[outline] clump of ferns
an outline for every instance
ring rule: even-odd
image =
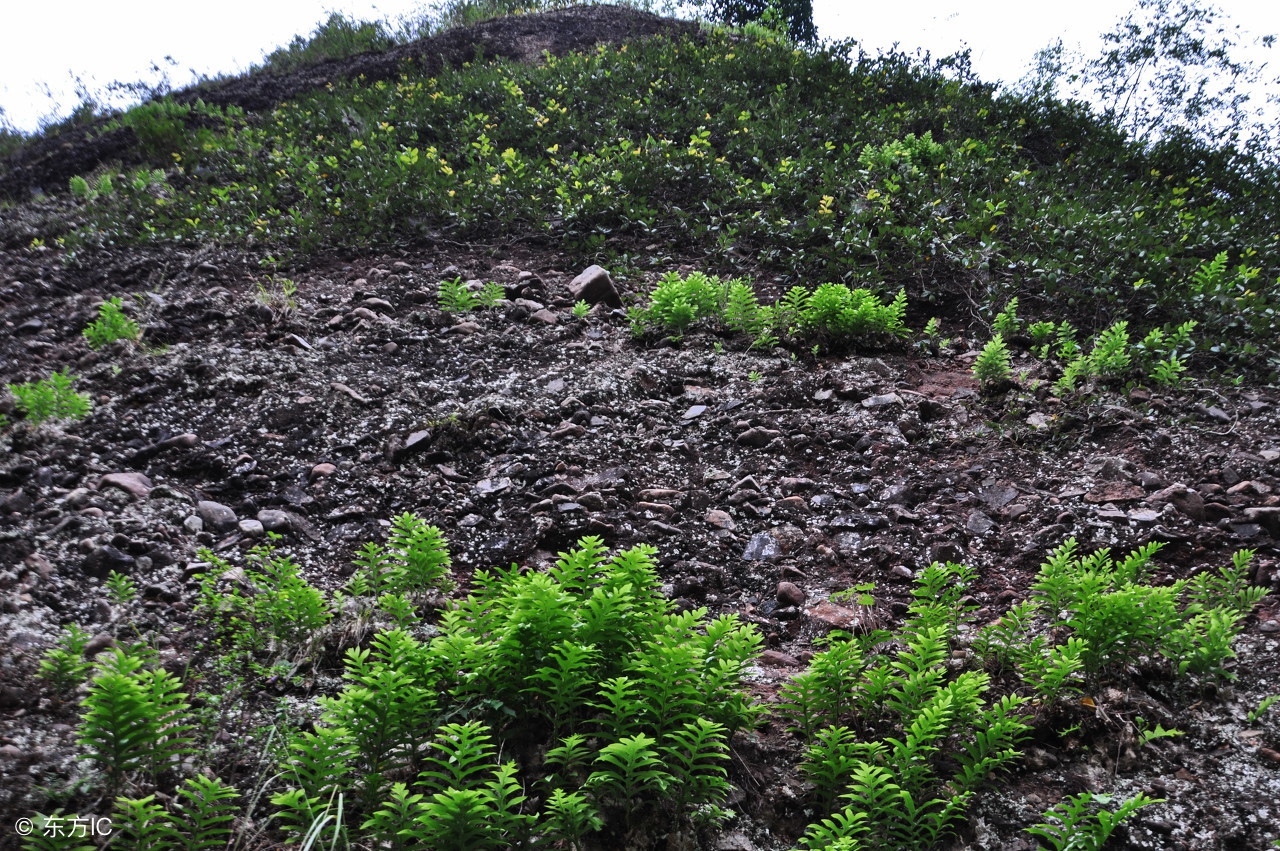
[[[290,788],[274,796],[281,822],[298,837],[333,809],[340,797],[363,826],[392,843],[397,835],[438,848],[506,847],[530,833],[572,845],[609,823],[622,832],[662,822],[684,829],[719,818],[728,793],[727,743],[734,730],[755,723],[760,711],[747,697],[741,681],[762,640],[754,628],[731,616],[707,619],[705,610],[674,612],[659,590],[653,548],[644,545],[610,555],[598,538],[585,538],[546,572],[476,571],[471,594],[441,614],[438,634],[423,642],[401,627],[378,633],[369,647],[348,650],[344,689],[334,697],[321,699],[322,716],[314,729],[294,735],[283,770]],[[519,750],[520,761],[499,759],[507,743],[541,738],[547,750]]]
[[[834,847],[915,848],[932,846],[961,820],[972,797],[990,775],[1019,758],[1018,744],[1030,728],[1022,711],[1027,699],[1012,695],[989,700],[990,678],[984,671],[953,672],[949,666],[953,639],[974,608],[965,599],[976,574],[967,566],[935,563],[918,574],[906,625],[896,636],[880,631],[861,636],[840,636],[783,689],[779,709],[809,743],[801,770],[813,785],[816,802],[830,815],[811,825],[800,845],[813,849]]]

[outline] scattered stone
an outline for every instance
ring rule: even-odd
[[[802,663],[794,657],[781,651],[771,650],[765,650],[758,658],[759,664],[766,667],[782,668],[780,667],[795,668],[801,667]]]
[[[687,420],[695,419],[707,411],[707,405],[693,405],[682,415],[682,419]]]
[[[486,496],[508,490],[512,485],[512,479],[504,477],[497,478],[487,478],[479,480],[474,486],[474,491],[479,495]]]
[[[107,578],[111,572],[126,573],[130,572],[136,563],[134,557],[109,544],[94,548],[86,557],[83,564],[83,569],[86,574],[102,579]]]
[[[1143,523],[1154,523],[1158,521],[1160,516],[1159,512],[1149,509],[1134,509],[1128,512],[1128,518],[1136,522]]]
[[[235,527],[237,523],[236,513],[230,508],[214,501],[202,500],[197,503],[196,512],[206,528],[216,532],[223,532],[228,531]]]
[[[99,490],[109,487],[117,488],[140,498],[148,497],[153,488],[151,480],[141,473],[133,472],[122,472],[104,475],[98,485]]]
[[[910,569],[903,565],[896,565],[890,570],[893,574],[907,580],[912,580],[915,576],[914,572]]]
[[[1152,494],[1146,499],[1149,504],[1157,505],[1166,503],[1171,504],[1181,513],[1198,522],[1205,521],[1205,503],[1203,498],[1199,493],[1189,490],[1184,484],[1174,484]]]
[[[994,484],[982,489],[978,496],[991,511],[999,510],[1014,500],[1019,495],[1017,489],[1007,485]]]
[[[1244,510],[1244,519],[1248,522],[1258,524],[1267,530],[1271,537],[1280,539],[1280,506],[1265,506],[1261,507],[1249,507]]]
[[[776,590],[776,599],[780,604],[788,606],[800,606],[804,604],[806,600],[806,596],[804,591],[792,582],[787,581],[783,581],[778,583]]]
[[[769,532],[760,532],[750,538],[742,554],[742,559],[748,561],[758,561],[775,559],[783,555],[776,539]]]
[[[189,433],[184,433],[160,441],[157,445],[163,448],[173,448],[186,449],[195,447],[199,443],[199,439],[197,435]]]
[[[1135,500],[1143,498],[1144,492],[1140,487],[1123,481],[1107,482],[1100,487],[1084,494],[1084,501],[1095,504],[1110,503]]]
[[[621,308],[623,304],[614,282],[609,272],[599,265],[591,265],[569,283],[569,290],[574,301],[584,301],[591,305],[603,303],[612,308]]]
[[[736,440],[739,445],[754,447],[764,447],[776,438],[780,437],[782,433],[779,431],[762,427],[755,427],[749,429],[738,436]]]
[[[637,498],[641,501],[656,502],[672,502],[683,500],[685,496],[684,491],[666,488],[647,488],[642,490],[637,494]]]
[[[805,612],[813,625],[823,631],[840,630],[855,632],[861,632],[861,613],[857,610],[846,607],[824,600]]]
[[[1152,471],[1143,470],[1136,475],[1137,483],[1145,490],[1154,491],[1164,487],[1168,484],[1160,474]]]
[[[559,324],[559,316],[554,312],[546,308],[543,308],[532,313],[530,318],[548,325],[555,325]]]
[[[582,426],[575,423],[565,423],[560,426],[549,433],[548,437],[552,439],[557,439],[567,437],[580,437],[586,434],[587,430]]]
[[[291,527],[290,516],[287,512],[277,509],[262,509],[257,514],[257,519],[266,531],[280,533],[288,531]]]
[[[343,393],[361,405],[368,405],[371,401],[370,399],[357,392],[347,385],[339,382],[333,382],[329,385],[332,391]]]
[[[1049,418],[1044,414],[1040,412],[1034,412],[1027,417],[1025,422],[1035,430],[1039,430],[1048,427],[1049,423]]]
[[[265,536],[266,532],[264,524],[255,519],[244,519],[239,521],[238,526],[239,531],[247,537],[252,538],[260,538]]]
[[[204,530],[204,523],[200,516],[194,515],[190,515],[183,520],[183,529],[190,534],[198,534]]]
[[[84,658],[91,659],[103,651],[112,648],[116,646],[116,641],[114,637],[107,633],[98,633],[89,640],[85,645],[83,649]]]
[[[728,530],[732,530],[737,526],[732,517],[727,512],[717,509],[712,509],[707,512],[704,518],[707,523],[720,529]]]
[[[995,523],[989,516],[982,512],[975,510],[970,513],[966,523],[966,530],[973,534],[980,535],[984,535],[995,528]]]
[[[861,405],[865,408],[870,408],[883,407],[893,405],[901,405],[903,402],[900,396],[895,393],[886,393],[888,394],[875,395],[862,400]]]
[[[308,477],[310,481],[330,476],[337,472],[337,468],[334,464],[325,462],[325,463],[316,464],[310,471]]]

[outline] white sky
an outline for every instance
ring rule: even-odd
[[[168,71],[176,88],[190,81],[190,71],[212,75],[244,69],[297,34],[308,34],[334,10],[359,19],[392,18],[424,11],[424,0],[221,0],[217,3],[176,4],[171,0],[0,0],[0,106],[9,125],[31,130],[57,110],[64,112],[78,104],[74,81],[78,76],[92,92],[113,81],[149,80],[152,63],[167,67],[166,56],[177,62]],[[1099,34],[1110,29],[1128,6],[1105,0],[1076,0],[1070,3],[1037,3],[1033,14],[1025,0],[906,0],[857,3],[846,0],[814,0],[814,19],[821,38],[856,38],[870,53],[896,45],[906,51],[924,48],[937,57],[970,47],[975,71],[982,80],[1014,82],[1024,74],[1036,51],[1060,37],[1068,45],[1094,55]],[[1220,0],[1215,4],[1246,32],[1255,36],[1280,32],[1280,4],[1251,0]]]

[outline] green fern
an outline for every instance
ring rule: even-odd
[[[84,758],[93,760],[107,774],[110,788],[118,789],[127,773],[140,770],[153,779],[176,758],[191,752],[190,725],[185,723],[188,707],[178,682],[165,670],[145,670],[141,660],[118,648],[107,659],[101,671],[93,677],[88,694],[83,701],[84,710],[79,740],[89,753]]]

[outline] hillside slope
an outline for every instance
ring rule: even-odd
[[[166,821],[183,838],[224,825],[242,847],[294,847],[309,830],[351,846],[780,849],[804,847],[1031,849],[1045,810],[1087,791],[1109,810],[1148,795],[1107,848],[1268,849],[1280,838],[1280,706],[1258,711],[1280,687],[1280,397],[1266,379],[1274,357],[1272,178],[1193,147],[1135,151],[1075,107],[1015,102],[943,67],[798,51],[774,35],[705,32],[609,6],[498,20],[349,64],[364,81],[322,66],[290,80],[247,80],[150,106],[86,142],[37,141],[0,176],[3,186],[43,186],[49,195],[0,208],[0,380],[13,386],[70,373],[91,408],[81,417],[8,397],[0,410],[0,811],[5,825],[40,814],[111,815],[121,848]],[[1011,352],[1007,376],[973,370],[997,332]],[[199,776],[235,787],[222,823],[199,821],[217,808]],[[69,174],[46,164],[54,143],[86,152]],[[480,53],[531,61],[545,48],[559,60],[450,66]],[[84,329],[107,317],[119,338],[94,348]],[[625,556],[607,562],[584,537]],[[1189,340],[1165,345],[1192,318]]]

